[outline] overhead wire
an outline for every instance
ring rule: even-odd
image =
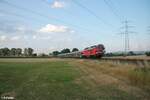
[[[39,21],[44,22],[42,20],[38,19],[38,21],[35,21],[35,18],[30,16],[23,16],[23,15],[12,12],[9,11],[9,12],[5,10],[0,9],[0,11],[1,13],[13,16],[18,17],[22,19],[29,20],[27,19],[32,19],[34,22],[39,23]]]
[[[94,12],[87,7],[85,6],[81,3],[76,0],[73,0],[71,1],[80,7],[85,10],[90,14],[94,16],[95,18],[99,20],[99,22],[104,24],[108,26],[108,27],[112,27],[114,26],[103,19]]]
[[[74,15],[72,15],[72,13],[64,9],[63,9],[65,13],[66,13],[71,16],[74,17]],[[46,0],[40,0],[49,6],[50,8],[50,3]],[[88,28],[85,29],[92,32],[96,32],[90,29],[86,29]],[[81,27],[81,26],[80,25],[80,27]]]
[[[0,3],[3,3],[13,7],[24,11],[27,12],[38,15],[39,16],[40,16],[49,20],[49,19],[52,20],[52,19],[56,21],[57,22],[69,25],[74,27],[79,28],[82,30],[87,31],[85,32],[89,32],[89,30],[87,30],[87,29],[76,25],[71,23],[66,22],[57,18],[51,17],[53,16],[48,16],[35,11],[31,10],[28,9],[17,5],[11,3],[6,1],[7,0],[2,0]]]
[[[50,1],[49,3],[48,0],[39,0],[41,1],[48,5],[48,6],[52,8],[50,5]],[[74,17],[74,15],[72,15],[73,13],[67,10],[63,9],[65,12],[66,13],[71,16]],[[62,6],[62,8],[63,8],[63,7]]]
[[[123,19],[124,21],[124,16],[122,16],[122,15],[118,13],[118,11],[114,5],[111,0],[104,0],[104,2],[115,16],[116,16],[117,20],[118,18],[121,23],[122,21]]]

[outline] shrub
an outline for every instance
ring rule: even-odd
[[[144,53],[148,56],[150,56],[150,52],[148,52]]]

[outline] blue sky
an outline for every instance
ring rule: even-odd
[[[43,52],[47,53],[56,50],[60,50],[64,48],[71,48],[76,47],[81,50],[86,47],[97,44],[104,44],[107,52],[114,51],[120,51],[124,50],[124,35],[119,33],[125,31],[119,27],[124,27],[123,21],[128,20],[129,22],[129,26],[134,26],[133,28],[129,28],[129,31],[133,31],[137,33],[130,34],[130,50],[150,50],[150,35],[148,31],[148,26],[150,26],[150,0],[0,0],[0,47],[8,47],[10,48],[15,47],[19,47],[23,48],[26,47],[30,47],[34,48],[38,53]]]

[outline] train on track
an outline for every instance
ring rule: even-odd
[[[71,58],[100,58],[104,55],[105,51],[105,48],[103,44],[99,44],[97,45],[93,45],[95,46],[88,47],[81,51],[74,52],[62,54],[56,55],[59,57],[61,57],[66,58],[64,57],[68,58],[66,57]]]

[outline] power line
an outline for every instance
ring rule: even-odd
[[[73,13],[65,9],[62,10],[66,11],[64,12],[73,17],[75,16],[71,14]],[[50,2],[49,4],[48,0],[40,0],[43,2],[48,5],[49,8],[50,6]]]
[[[4,13],[5,14],[6,14],[17,17],[27,20],[28,18],[34,20],[34,22],[39,23],[39,21],[43,22],[43,21],[38,19],[38,21],[35,21],[35,18],[34,18],[30,16],[24,16],[20,14],[17,14],[13,12],[9,12],[5,10],[0,9],[0,12]]]
[[[75,16],[71,14],[72,13],[68,11],[64,9],[63,9],[67,14],[73,17]],[[50,5],[48,1],[46,0],[40,0],[43,2],[48,5],[49,8],[50,6]],[[94,31],[86,28],[87,31],[89,32],[89,31],[93,32]],[[80,28],[81,28],[81,27],[80,26]]]
[[[88,32],[90,31],[85,28],[78,26],[77,25],[66,22],[57,18],[56,18],[42,14],[38,12],[31,10],[28,9],[14,4],[10,3],[5,0],[2,0],[1,4],[2,3],[3,3],[13,7],[24,11],[27,12],[38,15],[39,16],[40,16],[49,20],[49,19],[52,20],[52,19],[60,23],[68,24],[69,25],[74,27],[79,28],[87,32]],[[17,16],[18,16],[18,15],[17,14]]]
[[[81,4],[81,3],[76,0],[72,0],[72,2],[73,2],[77,5],[83,9],[85,9],[88,13],[92,15],[97,19],[101,22],[99,23],[104,23],[106,25],[110,27],[114,26],[109,23],[105,21],[94,12],[85,6]]]
[[[105,4],[109,7],[113,14],[121,21],[122,21],[122,17],[118,12],[113,4],[111,0],[104,0]]]

